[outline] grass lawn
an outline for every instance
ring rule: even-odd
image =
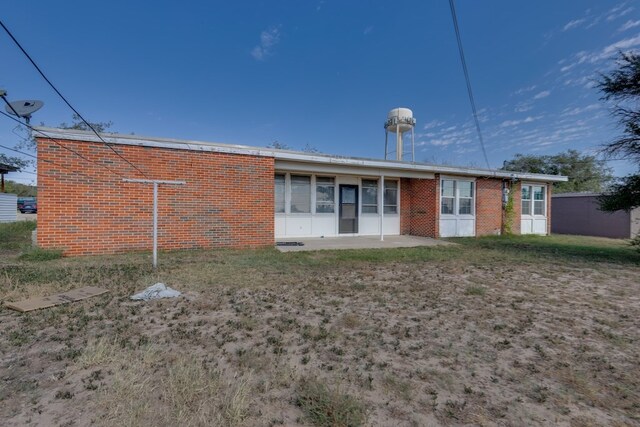
[[[152,272],[149,253],[80,258],[59,258],[59,252],[26,249],[34,223],[0,225],[0,301],[13,301],[89,285],[107,287],[110,293],[84,301],[24,314],[0,307],[0,416],[3,425],[309,425],[332,426],[383,425],[632,425],[640,422],[640,255],[623,241],[568,236],[455,239],[459,245],[442,247],[281,253],[273,249],[246,251],[193,251],[160,253],[160,270]],[[127,297],[159,281],[185,293],[180,299],[133,303]]]

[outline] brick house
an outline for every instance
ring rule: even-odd
[[[104,134],[104,139],[123,157],[153,179],[186,181],[183,186],[159,186],[159,249],[179,249],[229,247],[236,248],[270,246],[279,238],[323,236],[389,235],[408,234],[435,238],[500,234],[504,228],[503,191],[509,188],[514,202],[513,233],[548,234],[550,229],[551,182],[566,181],[567,177],[407,162],[343,157],[275,149],[127,135]],[[143,178],[140,173],[119,157],[92,133],[74,130],[38,128],[52,138],[37,138],[39,199],[38,244],[44,248],[61,248],[69,255],[105,254],[148,249],[151,243],[152,187],[124,181],[123,178]]]

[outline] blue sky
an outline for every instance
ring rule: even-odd
[[[412,108],[417,119],[416,160],[459,165],[484,166],[471,114],[447,1],[362,2],[329,0],[247,2],[173,1],[137,2],[113,0],[108,2],[3,1],[2,19],[67,98],[89,121],[114,121],[113,130],[123,133],[264,146],[275,140],[300,150],[308,144],[326,153],[381,158],[384,150],[384,122],[388,109],[401,106]],[[571,148],[592,152],[619,132],[593,84],[598,72],[610,69],[617,50],[640,50],[640,3],[629,1],[491,1],[457,0],[456,5],[463,42],[491,167],[498,167],[515,153],[551,154]],[[53,126],[71,119],[71,114],[3,32],[0,36],[0,88],[7,90],[10,99],[42,99],[46,106],[34,116],[33,122]],[[0,116],[0,144],[12,146],[19,142],[14,123]],[[610,162],[618,176],[635,171],[627,162]],[[12,175],[22,182],[30,182],[34,175]]]

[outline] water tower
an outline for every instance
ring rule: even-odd
[[[411,161],[415,162],[415,148],[414,150],[415,135],[414,130],[416,122],[411,109],[406,108],[395,108],[389,112],[384,126],[385,130],[385,160],[389,158],[395,152],[396,161],[402,161],[405,154],[404,137],[407,132],[411,131],[411,144],[406,154],[411,156]],[[396,146],[394,151],[392,146],[389,151],[388,138],[389,132],[396,134]]]

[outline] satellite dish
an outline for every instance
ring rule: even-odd
[[[25,118],[27,123],[29,123],[32,113],[33,113],[43,107],[44,103],[39,100],[22,100],[10,102],[5,108],[8,113],[20,117]]]

